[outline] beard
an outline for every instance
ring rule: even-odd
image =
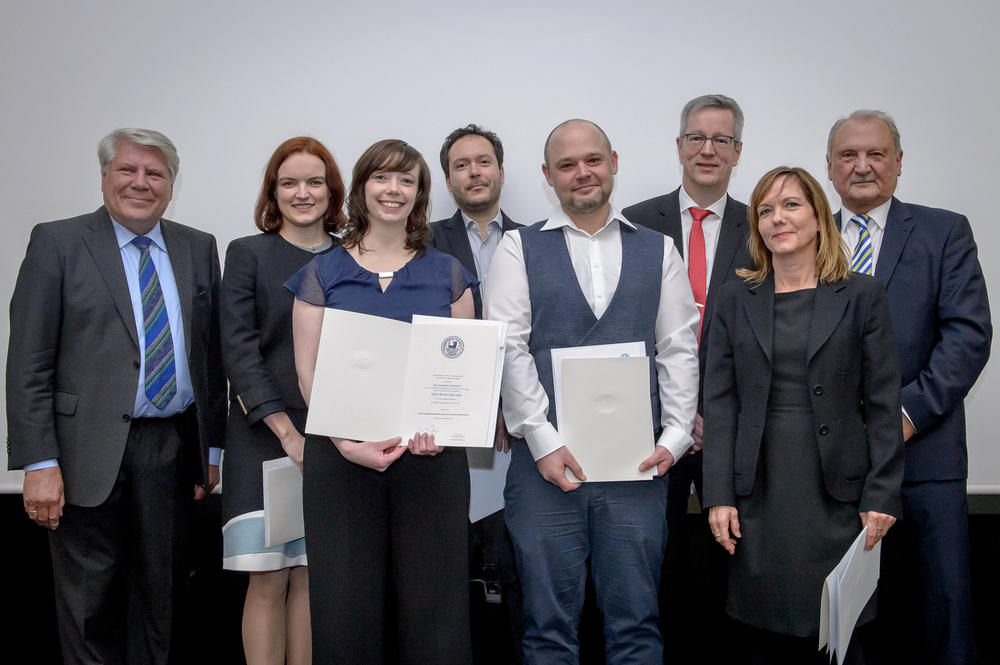
[[[491,181],[486,183],[489,195],[486,199],[473,201],[468,199],[463,191],[458,195],[453,194],[459,208],[467,213],[479,213],[489,211],[498,202],[500,195],[500,187],[498,181]]]
[[[588,214],[596,211],[603,207],[610,199],[611,192],[601,189],[599,196],[592,198],[580,198],[570,195],[564,205],[567,210],[579,214]]]

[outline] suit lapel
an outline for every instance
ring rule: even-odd
[[[89,233],[83,235],[84,242],[93,259],[114,304],[121,317],[136,348],[140,348],[137,334],[135,316],[127,283],[117,238],[105,208],[101,208],[93,214],[88,222]]]
[[[742,299],[751,330],[769,362],[772,363],[774,303],[774,279],[772,271],[766,278],[764,282],[757,286],[749,286],[742,294]]]
[[[659,230],[672,238],[675,246],[682,258],[684,258],[684,246],[683,231],[679,206],[679,193],[680,189],[678,188],[664,197],[659,208],[659,212],[663,226]]]
[[[811,361],[814,356],[828,339],[842,319],[848,303],[848,299],[842,292],[846,287],[846,282],[840,282],[834,285],[821,283],[817,284],[807,343],[807,363]]]
[[[888,285],[898,262],[908,237],[913,228],[913,221],[908,206],[893,197],[885,227],[876,267],[875,274],[884,284]]]
[[[747,222],[740,213],[732,197],[727,197],[727,203],[722,221],[719,238],[713,263],[713,268],[709,286],[709,294],[720,288],[733,270],[732,265],[740,244],[743,240],[742,228]]]
[[[173,223],[166,220],[161,220],[161,228],[172,268],[180,302],[185,338],[185,352],[190,356],[192,307],[194,301],[193,264],[190,245],[184,237],[173,228]]]
[[[519,225],[512,220],[501,210],[501,218],[502,222],[501,226],[504,233],[519,228]]]
[[[451,218],[444,223],[447,237],[452,249],[452,253],[469,271],[473,276],[477,275],[475,261],[470,246],[468,236],[468,232],[466,228],[460,211],[456,211],[452,218]]]

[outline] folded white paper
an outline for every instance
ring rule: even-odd
[[[415,315],[411,324],[384,318],[329,308],[325,310],[306,430],[310,433],[367,441],[383,441],[400,435],[403,444],[417,432],[433,433],[438,446],[492,447],[503,363],[506,325],[498,322]]]
[[[302,475],[297,465],[288,456],[263,462],[264,540],[267,548],[304,537],[302,494]]]
[[[589,482],[606,481],[647,480],[655,476],[655,468],[640,473],[637,465],[654,451],[653,428],[649,395],[649,361],[644,355],[637,357],[594,358],[566,358],[561,361],[562,387],[562,402],[560,406],[559,432],[565,444],[580,465]],[[574,482],[578,480],[567,468],[565,476]]]
[[[857,620],[876,588],[880,573],[880,560],[881,540],[869,551],[864,550],[867,533],[867,525],[847,551],[843,558],[825,580],[822,593],[820,615],[819,649],[826,647],[832,661],[841,662],[845,656]]]

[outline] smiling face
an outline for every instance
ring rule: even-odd
[[[301,228],[307,228],[321,222],[328,210],[330,199],[330,193],[326,182],[324,162],[318,157],[305,152],[298,152],[289,156],[278,168],[274,195],[284,223]]]
[[[761,200],[756,209],[758,220],[758,232],[766,247],[771,251],[773,260],[777,261],[779,256],[787,258],[805,255],[815,257],[817,250],[817,243],[819,227],[816,215],[801,185],[795,177],[784,176],[777,179]]]
[[[499,164],[492,145],[486,138],[476,135],[467,135],[457,140],[448,151],[448,175],[446,183],[459,208],[466,213],[477,213],[491,211],[497,206],[504,179],[504,170]]]
[[[364,186],[365,203],[369,220],[373,224],[398,224],[405,225],[415,203],[419,190],[419,182],[420,166],[415,166],[407,171],[391,171],[377,170],[370,175]]]
[[[701,146],[694,147],[682,136],[678,137],[676,142],[683,171],[682,180],[685,189],[690,195],[695,196],[703,192],[712,198],[712,202],[721,198],[728,188],[730,178],[733,168],[737,165],[742,148],[742,142],[734,142],[728,147],[723,148],[716,145],[711,139],[721,136],[733,137],[735,133],[735,118],[732,110],[716,107],[704,107],[690,114],[683,134],[697,134],[707,138]]]
[[[159,149],[137,144],[127,140],[119,140],[115,146],[115,154],[102,177],[101,188],[106,208],[113,219],[134,233],[141,235],[148,233],[161,218],[172,197],[172,183],[166,158]]]
[[[841,198],[843,206],[855,213],[867,213],[893,197],[901,170],[902,150],[897,151],[893,137],[887,124],[878,118],[866,117],[848,120],[836,131],[830,146],[830,153],[827,160],[829,177]]]
[[[561,127],[550,137],[543,171],[548,183],[554,190],[564,211],[572,218],[576,215],[587,215],[598,212],[608,203],[613,187],[618,157],[599,130],[589,122],[575,121]]]

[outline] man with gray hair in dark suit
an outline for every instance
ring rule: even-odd
[[[178,590],[183,584],[184,537],[192,498],[200,498],[218,482],[218,450],[208,450],[223,441],[227,403],[218,329],[219,265],[214,237],[162,218],[171,198],[179,162],[174,144],[159,131],[120,128],[103,138],[98,147],[104,205],[91,214],[35,226],[11,298],[9,348],[6,379],[9,467],[24,470],[23,497],[27,516],[49,531],[61,650],[65,663],[168,663],[177,640],[174,619]]]

